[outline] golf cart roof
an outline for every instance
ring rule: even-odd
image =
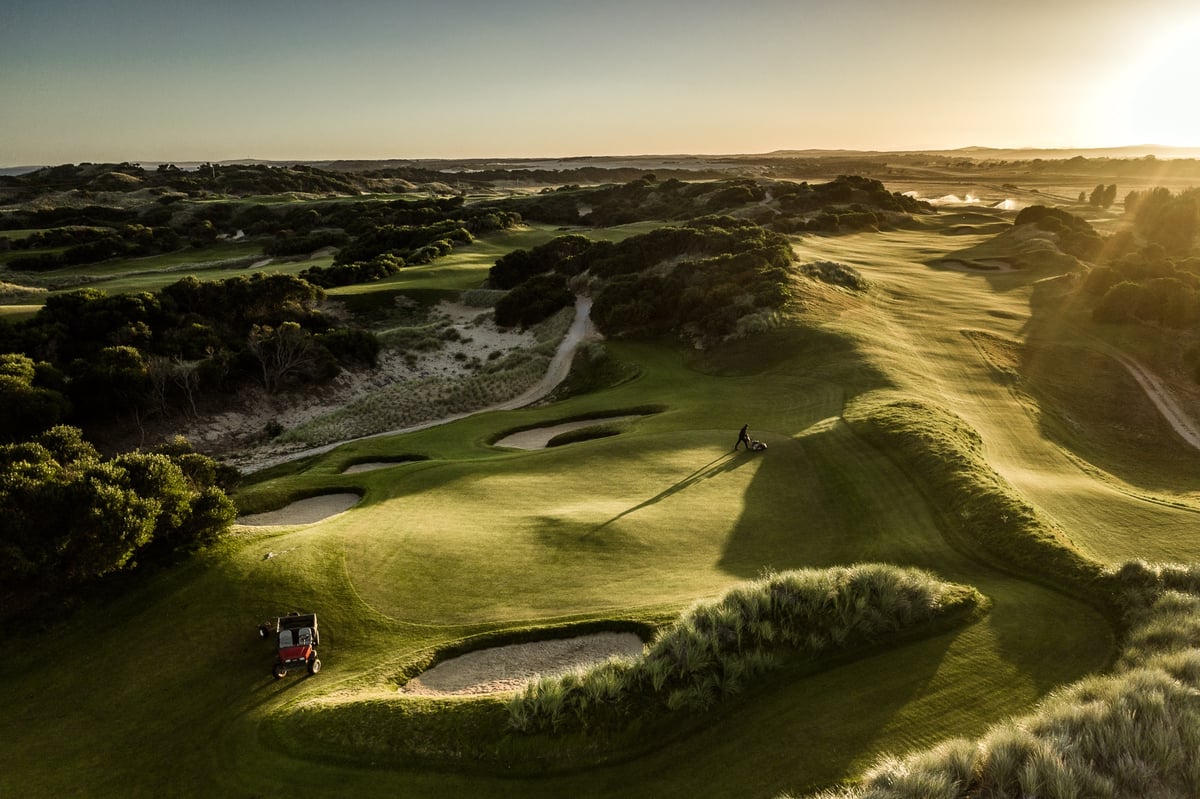
[[[277,631],[286,629],[295,630],[307,627],[315,630],[317,627],[317,619],[315,614],[304,614],[295,613],[279,617],[277,621]]]

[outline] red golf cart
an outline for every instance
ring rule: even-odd
[[[319,633],[316,614],[293,613],[279,617],[273,623],[267,622],[259,627],[260,637],[265,638],[275,635],[277,642],[277,655],[272,674],[278,679],[285,677],[290,669],[306,667],[309,674],[317,674],[321,668],[321,662],[316,654],[319,643]]]

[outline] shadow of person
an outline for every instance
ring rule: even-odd
[[[604,528],[637,511],[651,506],[665,499],[705,480],[733,471],[749,460],[745,458],[739,458],[734,452],[727,452],[695,470],[690,474],[648,499],[621,512],[594,528],[593,533],[598,532]]]

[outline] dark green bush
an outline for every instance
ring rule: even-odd
[[[503,327],[516,326],[527,327],[545,319],[574,302],[574,296],[567,286],[565,277],[560,274],[552,273],[536,275],[526,280],[509,292],[496,303],[494,310],[496,323]]]

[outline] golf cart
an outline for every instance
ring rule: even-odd
[[[305,666],[310,674],[317,674],[321,668],[321,662],[318,658],[319,633],[316,614],[293,613],[277,618],[274,623],[268,622],[259,627],[260,638],[267,638],[274,634],[277,640],[277,656],[272,670],[276,679],[286,676],[289,669]]]

